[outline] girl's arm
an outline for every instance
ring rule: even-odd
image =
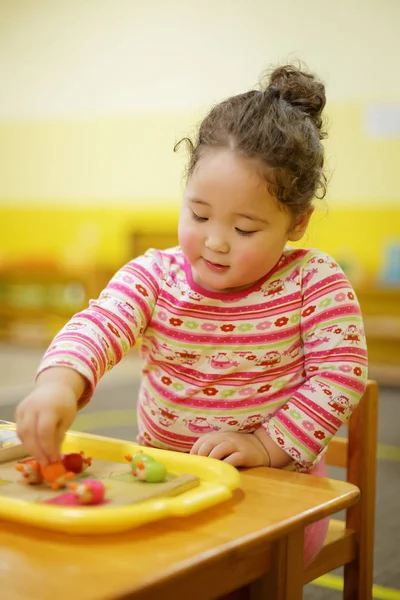
[[[35,388],[39,388],[43,386],[51,386],[55,384],[68,387],[75,396],[77,401],[82,395],[88,384],[84,377],[74,370],[63,367],[54,367],[54,368],[43,370],[38,376],[36,380]]]
[[[65,367],[79,374],[87,383],[78,400],[78,408],[85,406],[89,401],[100,378],[123,358],[142,334],[151,318],[159,290],[159,281],[151,267],[156,258],[149,252],[125,265],[117,272],[97,299],[90,301],[88,308],[75,315],[56,336],[44,356],[38,370],[37,380],[51,367]]]
[[[77,412],[78,400],[81,396],[87,384],[86,380],[77,372],[69,368],[61,367],[55,367],[43,371],[37,379],[34,390],[18,405],[16,412],[16,422],[18,434],[28,453],[32,455],[44,465],[61,459],[60,448],[66,431],[72,424]]]
[[[329,256],[316,251],[303,267],[301,323],[301,338],[304,356],[305,381],[280,409],[261,427],[266,435],[262,439],[271,457],[271,466],[286,466],[283,451],[288,457],[288,465],[292,460],[295,470],[306,471],[311,469],[332,438],[347,419],[359,401],[365,389],[367,378],[367,354],[363,323],[359,306],[354,290],[338,265]]]
[[[158,293],[158,280],[151,268],[155,259],[150,253],[133,261],[118,271],[97,300],[91,301],[88,308],[72,318],[53,340],[40,365],[34,390],[18,406],[16,412],[17,431],[27,450],[43,464],[59,459],[61,444],[65,433],[72,424],[78,409],[88,402],[100,377],[120,361],[144,330],[150,320]]]

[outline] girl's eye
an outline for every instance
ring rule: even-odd
[[[238,228],[236,228],[236,231],[241,235],[245,236],[249,236],[257,232],[255,231],[245,231]]]
[[[209,218],[201,217],[192,211],[192,216],[194,220],[201,222],[207,221],[208,219]]]

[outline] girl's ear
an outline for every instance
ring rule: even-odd
[[[309,222],[314,210],[314,207],[310,207],[307,211],[303,213],[295,219],[289,231],[288,236],[288,241],[297,241],[301,239],[305,233],[309,224]]]

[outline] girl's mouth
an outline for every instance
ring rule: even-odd
[[[215,272],[219,272],[220,273],[225,271],[230,268],[229,267],[229,266],[213,263],[203,258],[204,261],[207,267]]]

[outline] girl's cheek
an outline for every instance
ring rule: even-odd
[[[257,252],[257,250],[248,250],[240,253],[237,263],[238,267],[240,264],[241,271],[251,276],[259,277],[260,276],[269,270],[268,265],[268,259],[265,255],[265,253]]]
[[[181,247],[185,253],[189,250],[190,251],[195,245],[195,237],[194,233],[189,226],[185,226],[184,222],[179,226],[178,233],[179,243]]]
[[[240,251],[240,259],[242,264],[249,265],[259,261],[259,253],[256,252],[258,251],[250,250]]]

